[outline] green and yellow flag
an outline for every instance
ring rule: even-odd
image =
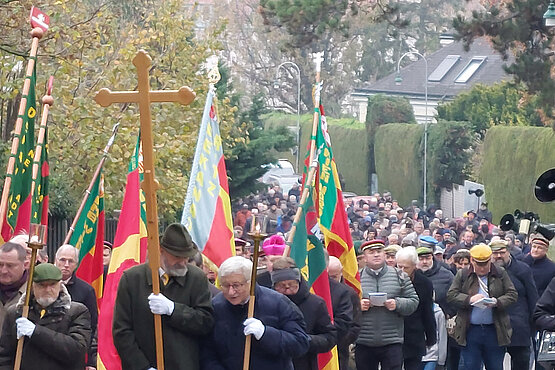
[[[19,143],[15,157],[15,163],[14,170],[11,176],[11,185],[9,191],[6,218],[3,224],[1,234],[4,241],[9,240],[13,235],[23,231],[29,232],[31,213],[31,205],[32,201],[30,198],[32,179],[32,168],[34,157],[34,138],[36,110],[36,97],[35,93],[36,75],[36,68],[35,67],[30,78],[30,88],[28,94],[21,99],[26,99],[26,106],[24,114],[17,118],[22,118],[23,122],[19,136]]]

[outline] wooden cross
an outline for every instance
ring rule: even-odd
[[[137,70],[138,78],[138,91],[121,91],[113,92],[108,89],[101,89],[97,94],[94,99],[100,106],[107,107],[114,103],[139,103],[141,137],[143,153],[144,179],[141,185],[145,195],[147,223],[149,265],[151,271],[153,290],[154,294],[160,294],[159,275],[160,260],[159,249],[158,220],[156,191],[158,187],[154,172],[154,160],[150,102],[178,102],[184,105],[189,105],[195,98],[195,93],[188,87],[182,87],[178,90],[151,91],[149,81],[149,68],[151,64],[151,58],[145,51],[140,50],[132,61]],[[163,345],[161,319],[161,315],[154,315],[157,365],[158,370],[164,370]]]

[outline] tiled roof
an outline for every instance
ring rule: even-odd
[[[430,55],[426,56],[428,63],[428,76],[433,73],[436,68],[448,55],[459,55],[460,58],[439,82],[428,81],[428,96],[438,98],[451,98],[479,83],[489,85],[511,78],[503,70],[503,65],[511,63],[512,58],[505,62],[500,54],[494,51],[487,39],[479,38],[472,43],[468,52],[464,51],[462,42],[455,42],[442,48]],[[409,95],[424,95],[424,86],[425,62],[421,58],[401,69],[402,83],[398,86],[395,82],[397,71],[373,83],[365,83],[354,90],[354,95],[362,95],[379,93]],[[456,83],[455,80],[472,59],[479,56],[487,58],[466,83]],[[404,61],[410,57],[406,56]]]

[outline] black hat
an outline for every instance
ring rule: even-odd
[[[178,257],[193,257],[198,251],[198,249],[187,230],[182,224],[174,223],[167,227],[160,241],[160,245],[171,254]]]

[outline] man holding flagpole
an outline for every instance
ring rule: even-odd
[[[189,258],[193,257],[198,250],[187,230],[183,225],[175,223],[168,226],[160,241],[160,294],[156,295],[152,293],[151,271],[147,262],[124,271],[120,281],[115,306],[113,325],[114,344],[121,360],[123,370],[136,370],[155,369],[156,359],[153,314],[162,315],[164,353],[164,361],[167,369],[176,370],[199,370],[199,338],[209,333],[213,325],[213,312],[207,280],[202,270],[188,263]]]

